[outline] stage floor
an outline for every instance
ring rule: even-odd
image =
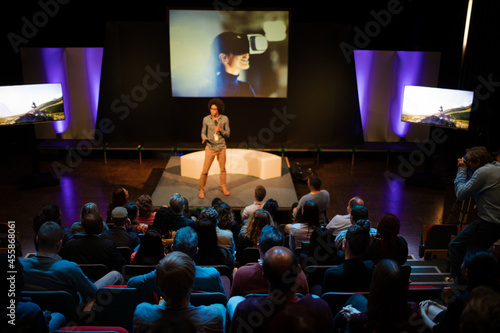
[[[218,197],[228,204],[234,209],[241,209],[252,203],[254,199],[254,189],[257,185],[261,185],[265,187],[267,192],[266,196],[266,200],[271,198],[277,201],[280,209],[289,209],[298,200],[293,181],[286,162],[286,158],[282,158],[282,176],[265,180],[252,176],[237,174],[227,174],[227,185],[231,194],[225,197],[220,190],[219,174],[215,175],[209,176],[207,182],[205,190],[205,199],[198,199],[198,179],[194,179],[181,176],[180,167],[180,157],[176,156],[172,156],[169,160],[155,190],[152,195],[153,205],[158,206],[168,205],[169,198],[175,193],[179,193],[187,199],[191,207],[209,206],[214,198]]]

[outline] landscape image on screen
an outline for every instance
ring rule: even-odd
[[[238,11],[190,10],[170,9],[169,14],[169,32],[170,66],[173,97],[254,97],[287,98],[289,11]]]
[[[0,125],[14,125],[65,120],[63,101],[62,88],[60,83],[49,83],[47,84],[37,84],[6,86],[0,86]]]
[[[411,86],[407,85],[404,90],[402,112],[402,121],[414,123],[461,129],[468,129],[471,109],[474,95],[473,91],[417,86]]]

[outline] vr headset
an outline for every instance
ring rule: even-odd
[[[235,55],[239,55],[247,53],[252,54],[261,54],[265,52],[268,47],[268,43],[267,38],[260,34],[241,34],[230,32],[224,32],[215,37],[213,42],[214,52],[219,53],[223,53],[227,54],[231,53]]]

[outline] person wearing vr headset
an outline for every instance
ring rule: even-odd
[[[236,97],[257,97],[249,82],[238,80],[241,71],[250,69],[250,41],[248,35],[229,32],[223,32],[216,36],[211,45],[211,65],[214,70],[213,74],[210,78],[210,82],[203,87],[202,96]]]
[[[457,285],[464,285],[465,281],[462,276],[461,271],[461,265],[467,249],[470,247],[483,248],[487,249],[493,245],[500,237],[500,163],[494,160],[485,147],[473,147],[466,150],[466,155],[458,160],[457,164],[458,170],[454,183],[456,196],[458,200],[465,200],[474,197],[477,208],[477,218],[466,226],[450,243],[448,253],[452,271],[452,275]]]

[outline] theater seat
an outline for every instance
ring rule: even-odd
[[[220,292],[192,292],[190,298],[190,304],[194,306],[206,305],[217,304],[221,304],[226,305],[228,300],[225,294]]]
[[[77,305],[75,304],[74,297],[69,293],[65,291],[22,291],[21,294],[22,297],[29,297],[35,303],[44,311],[58,312],[65,316],[66,323],[72,322],[75,323],[81,323],[84,318],[80,318],[77,312]]]
[[[129,333],[127,330],[121,327],[111,326],[65,326],[67,327],[63,327],[56,331],[53,332],[56,333],[61,333],[78,332],[87,333],[85,332],[100,333]]]
[[[454,224],[434,224],[432,225],[424,225],[423,228],[419,249],[419,256],[422,257],[426,260],[433,260],[431,259],[444,260],[447,256],[449,243],[459,233],[459,226]]]

